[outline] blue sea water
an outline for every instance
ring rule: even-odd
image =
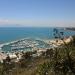
[[[55,28],[43,27],[39,28],[41,27],[0,27],[0,43],[3,43],[12,41],[24,38],[31,37],[29,38],[34,38],[47,39],[53,39],[53,29]],[[74,35],[75,35],[75,32],[73,31],[66,31],[62,30],[65,32],[65,36]]]
[[[19,28],[13,27],[9,28],[11,27],[6,28],[8,27],[4,28],[0,28],[0,42],[2,43],[3,42],[7,42],[20,39],[29,37],[32,38],[49,38],[49,29],[51,28],[41,28],[27,27],[23,27],[25,28],[21,27]],[[50,36],[52,36],[51,33]],[[52,31],[51,30],[51,32],[52,32]]]

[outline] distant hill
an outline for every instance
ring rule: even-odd
[[[66,28],[66,30],[70,30],[75,31],[75,27],[71,27],[73,28]]]

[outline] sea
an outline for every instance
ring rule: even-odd
[[[13,45],[16,43],[7,45],[4,43],[7,43],[22,39],[24,38],[25,40],[25,38],[34,39],[48,40],[51,39],[49,40],[54,39],[54,29],[58,29],[59,31],[63,31],[64,32],[64,36],[66,36],[66,37],[75,35],[75,31],[65,30],[65,28],[61,28],[47,27],[0,27],[0,44],[1,50],[6,51],[11,51],[12,45]],[[34,41],[38,43],[36,44],[40,44],[36,47],[43,47],[41,48],[49,47],[48,44],[47,44],[42,41],[38,40]],[[22,50],[32,50],[32,48],[30,47],[25,47],[24,45],[24,49],[23,47]],[[30,42],[31,43],[30,39],[28,42],[27,40],[28,44]],[[18,42],[17,44],[18,46],[16,47],[19,47]],[[1,47],[1,46],[3,43],[4,45]],[[21,48],[17,49],[15,50],[17,50],[21,49]]]
[[[33,38],[43,38],[43,39],[52,37],[52,28],[43,28],[29,27],[3,27],[5,28],[1,27],[0,28],[0,43],[3,43],[12,41],[24,38],[30,38],[28,37]]]
[[[0,44],[13,41],[24,38],[34,38],[47,39],[53,39],[54,38],[53,31],[54,27],[0,27]],[[64,36],[68,36],[75,35],[75,31],[65,30],[63,29],[65,28],[57,28],[63,31],[64,32]]]

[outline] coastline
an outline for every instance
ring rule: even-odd
[[[62,44],[63,44],[62,40],[58,39],[40,39],[36,38],[36,40],[42,41],[50,45],[55,44],[59,45],[58,46]],[[28,40],[33,40],[30,38],[24,38],[20,39],[13,41],[1,44],[0,45],[0,50],[1,50],[3,46],[7,45],[14,44],[18,42]],[[65,42],[70,42],[70,38],[72,40],[73,39],[71,35],[69,38],[65,38],[65,39],[64,38]],[[68,39],[69,39],[69,41],[65,41]],[[58,43],[55,41],[58,40]],[[26,43],[26,42],[25,41],[25,43]]]
[[[17,61],[17,58],[16,53],[19,53],[20,57],[22,56],[20,55],[23,51],[24,53],[29,52],[35,52],[36,51],[38,53],[34,55],[36,56],[40,56],[42,52],[46,52],[47,50],[48,49],[54,48],[53,49],[56,47],[58,47],[64,44],[62,40],[58,39],[52,39],[48,40],[50,39],[46,40],[41,40],[50,45],[50,48],[46,48],[47,47],[43,48],[38,48],[33,46],[33,50],[27,51],[20,50],[18,51],[9,52],[5,53],[5,52],[1,50],[1,46],[2,47],[5,45],[13,44],[19,41],[25,40],[25,38],[18,40],[7,43],[3,44],[0,45],[0,61],[5,60],[3,59],[7,59],[5,58],[9,55],[11,59],[14,58],[16,58]],[[63,40],[67,43],[69,43],[72,39],[71,35],[69,38]],[[55,41],[58,40],[58,43]],[[34,43],[36,44],[35,41]],[[52,44],[52,48],[51,46]]]
[[[25,38],[21,39],[9,42],[2,44],[0,44],[0,56],[1,54],[0,58],[1,56],[0,60],[1,62],[3,58],[3,61],[8,55],[12,58],[15,58],[16,56],[15,55],[16,52],[21,53],[22,51],[25,52],[29,52],[29,51],[25,50],[27,51],[19,50],[21,51],[18,51],[14,52],[16,51],[10,52],[12,51],[8,52],[9,51],[6,52],[2,50],[2,48],[3,46],[13,44],[19,41],[25,40],[26,39],[30,39],[28,38]],[[30,52],[36,51],[40,54],[37,55],[41,54],[38,52],[42,51],[46,51],[46,48],[41,48],[33,47],[33,51],[32,49]],[[42,40],[43,41],[44,41],[44,42],[49,44],[50,43],[46,42],[46,40]],[[42,39],[38,39],[37,37],[37,40],[41,40]],[[34,43],[36,44],[35,41]],[[14,56],[15,56],[15,57],[14,57]]]

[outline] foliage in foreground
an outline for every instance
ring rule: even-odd
[[[7,60],[8,61],[2,64],[0,64],[0,75],[75,75],[75,38],[73,35],[73,39],[74,39],[71,43],[67,44],[63,41],[64,43],[64,45],[60,47],[56,48],[53,50],[54,49],[49,49],[47,50],[48,52],[42,54],[40,57],[36,58],[33,58],[29,55],[32,53],[28,53],[25,55],[23,55],[23,59],[17,63],[10,63],[9,59]],[[54,33],[55,38],[60,38],[62,41],[63,39],[58,31],[59,30],[55,30],[55,35]],[[63,32],[60,33],[63,35]]]

